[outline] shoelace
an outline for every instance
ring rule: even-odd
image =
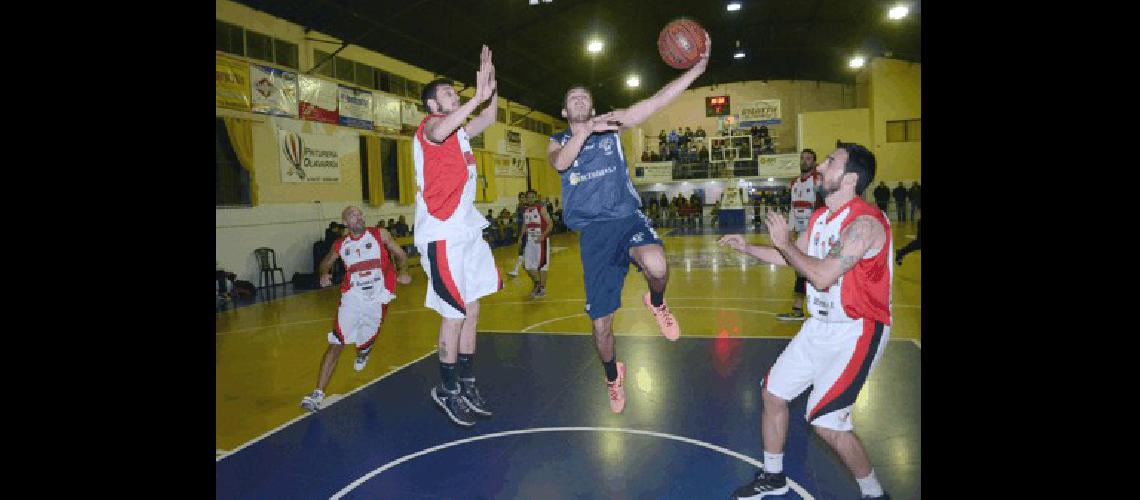
[[[672,315],[664,303],[659,307],[653,307],[655,315],[662,317],[663,316],[666,322],[666,326],[672,326],[674,322]]]

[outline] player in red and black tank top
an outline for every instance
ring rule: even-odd
[[[860,198],[875,174],[875,157],[865,147],[855,144],[837,143],[837,148],[817,168],[822,178],[820,188],[826,206],[813,213],[811,224],[825,223],[824,217],[832,218],[846,214],[838,240],[829,244],[829,249],[823,257],[810,257],[812,225],[792,243],[786,220],[775,214],[770,214],[767,220],[773,247],[748,244],[740,234],[723,236],[718,243],[772,264],[792,266],[810,282],[815,291],[826,293],[842,278],[841,304],[830,304],[834,311],[838,308],[846,318],[809,319],[797,338],[811,327],[818,332],[832,325],[841,327],[863,321],[864,332],[856,345],[866,345],[865,340],[876,339],[890,321],[890,255],[889,224],[879,211],[874,211]],[[765,466],[750,482],[735,491],[736,498],[755,498],[764,494],[780,494],[787,490],[787,480],[782,472],[783,454],[788,425],[788,401],[768,390],[771,385],[780,385],[774,372],[764,380],[762,427]],[[812,421],[816,431],[841,457],[858,482],[863,498],[887,498],[876,478],[868,457],[858,437],[850,430],[833,429]],[[799,353],[814,361],[804,365],[811,380],[840,363],[850,366],[851,359],[837,359],[828,363],[812,358],[810,352],[816,352],[823,347],[804,347],[816,350]],[[853,402],[861,385],[843,393]],[[871,360],[864,349],[842,358],[854,358],[859,355]],[[869,375],[871,363],[865,363],[861,375],[864,379]],[[784,359],[783,352],[776,365]]]

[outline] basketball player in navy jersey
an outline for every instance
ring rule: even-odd
[[[651,97],[629,107],[596,116],[590,91],[582,87],[572,87],[565,95],[562,116],[568,120],[569,128],[551,137],[548,147],[549,161],[560,174],[564,204],[563,219],[568,228],[579,232],[586,296],[586,311],[590,317],[597,351],[604,368],[611,410],[621,414],[626,400],[624,383],[625,365],[616,361],[612,330],[613,314],[620,307],[622,287],[631,262],[643,273],[649,288],[642,301],[654,316],[663,336],[672,341],[680,337],[680,328],[664,300],[668,271],[662,244],[650,222],[640,211],[640,199],[630,180],[618,133],[619,129],[634,127],[675,99],[706,70],[711,49],[711,40],[706,33],[706,49],[696,64]]]

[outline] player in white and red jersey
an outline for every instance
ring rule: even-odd
[[[818,168],[825,205],[813,212],[805,232],[801,232],[793,244],[789,236],[789,229],[782,217],[770,213],[767,221],[774,247],[748,245],[741,235],[726,235],[719,243],[773,264],[790,265],[806,277],[810,317],[774,363],[764,380],[762,426],[764,465],[751,482],[735,491],[735,498],[756,498],[787,493],[788,487],[783,471],[783,451],[788,429],[788,402],[811,386],[806,417],[821,438],[833,448],[856,479],[863,498],[889,498],[882,489],[860,440],[852,431],[851,409],[859,392],[879,360],[890,336],[891,314],[892,247],[890,222],[881,210],[867,203],[861,196],[875,174],[875,156],[863,146],[841,142]]]
[[[489,417],[491,413],[476,385],[472,371],[480,298],[502,289],[502,282],[489,245],[482,239],[482,229],[490,224],[474,207],[477,177],[476,162],[467,137],[479,134],[496,120],[497,108],[496,83],[490,48],[483,45],[474,98],[461,105],[459,97],[449,80],[434,80],[425,86],[421,97],[430,114],[418,125],[413,142],[416,182],[416,214],[414,242],[421,256],[421,263],[429,279],[424,306],[436,310],[442,317],[439,338],[440,385],[431,387],[430,395],[453,422],[463,426],[475,425],[473,412]],[[484,103],[488,106],[464,126],[464,121],[476,108]]]
[[[302,399],[301,406],[314,412],[319,408],[336,363],[345,345],[355,343],[358,353],[353,367],[358,372],[364,368],[379,332],[390,302],[394,299],[396,283],[407,284],[412,281],[407,272],[407,256],[386,229],[366,226],[361,209],[350,205],[341,214],[350,232],[337,240],[319,265],[320,283],[322,287],[331,286],[331,267],[338,258],[344,262],[346,273],[340,287],[341,298],[333,329],[328,335],[329,345],[323,357],[316,390]],[[396,257],[397,265],[393,266],[390,256]]]
[[[820,174],[815,170],[816,164],[816,153],[810,149],[804,149],[801,153],[800,164],[801,176],[792,180],[790,185],[791,205],[788,215],[788,225],[795,234],[791,235],[793,239],[805,231],[811,214],[822,205],[822,198],[819,194]],[[804,319],[803,306],[806,279],[797,272],[793,289],[794,295],[794,302],[791,312],[778,315],[776,319],[786,321]]]
[[[526,241],[524,252],[524,267],[534,284],[529,297],[534,298],[545,296],[545,288],[548,269],[551,255],[549,237],[553,226],[552,221],[545,207],[538,198],[537,192],[532,189],[527,191],[527,203],[523,209],[523,218]]]

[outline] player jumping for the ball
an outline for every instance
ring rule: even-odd
[[[565,95],[562,116],[568,120],[569,128],[551,137],[548,147],[549,161],[560,174],[564,207],[563,218],[566,225],[579,233],[586,297],[586,311],[591,319],[597,351],[604,368],[611,409],[614,413],[622,413],[626,398],[624,389],[625,365],[616,361],[612,328],[614,312],[620,307],[623,284],[631,262],[643,273],[649,289],[642,300],[654,316],[663,335],[671,341],[680,338],[680,328],[664,300],[668,271],[662,243],[649,220],[640,211],[640,198],[630,180],[618,133],[621,128],[635,127],[676,98],[706,70],[711,49],[711,40],[706,33],[705,50],[694,66],[650,97],[630,107],[595,116],[591,93],[584,87],[572,87]]]

